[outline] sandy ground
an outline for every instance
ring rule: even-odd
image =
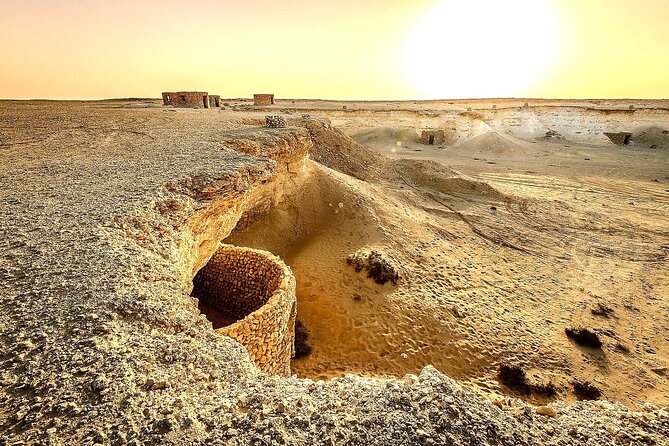
[[[419,371],[428,364],[493,394],[511,392],[496,379],[502,361],[521,365],[536,381],[555,383],[562,399],[575,400],[571,386],[574,379],[592,381],[610,399],[628,404],[669,401],[669,346],[667,342],[669,278],[669,137],[662,131],[669,128],[669,114],[653,104],[636,104],[633,113],[626,102],[611,102],[603,113],[589,103],[561,109],[548,102],[529,108],[502,102],[496,110],[479,108],[480,117],[461,116],[459,111],[423,112],[455,129],[452,139],[440,147],[417,143],[420,128],[444,128],[433,121],[429,127],[411,110],[389,113],[385,110],[332,111],[332,103],[320,112],[358,141],[392,158],[437,161],[490,185],[506,195],[502,200],[458,195],[448,190],[435,193],[429,183],[415,189],[401,183],[352,182],[317,176],[308,189],[230,241],[278,252],[291,265],[298,279],[299,316],[311,333],[312,355],[294,362],[294,371],[303,377],[326,378],[352,372],[375,376],[398,376]],[[379,249],[395,259],[405,273],[398,287],[377,284],[352,270],[343,260],[358,249]],[[586,327],[598,332],[604,344],[603,349],[582,348],[564,334],[568,327]],[[646,133],[652,127],[657,138],[619,147],[602,135],[602,130]],[[592,313],[602,306],[613,310],[606,318]],[[545,137],[548,129],[560,131],[560,140]],[[535,394],[529,400],[546,401]],[[275,234],[292,234],[277,240]]]
[[[269,108],[256,108],[247,101],[227,100],[223,110],[172,110],[153,100],[86,103],[4,102],[0,104],[2,232],[2,341],[4,346],[0,427],[10,438],[44,438],[46,429],[56,428],[64,441],[119,443],[129,437],[158,444],[190,437],[196,443],[238,432],[240,445],[260,431],[295,441],[321,438],[329,422],[312,414],[327,414],[360,444],[366,432],[379,440],[390,420],[375,417],[390,406],[405,444],[425,444],[415,426],[433,436],[454,432],[449,420],[483,420],[487,428],[468,421],[456,435],[466,444],[519,444],[522,437],[532,444],[596,439],[604,444],[629,440],[617,428],[660,431],[666,413],[650,408],[642,426],[618,406],[563,405],[579,399],[573,380],[589,381],[603,392],[602,398],[636,409],[647,403],[669,403],[669,137],[669,104],[661,101],[463,101],[376,103],[284,100]],[[275,380],[257,376],[233,340],[217,338],[188,295],[194,269],[206,259],[197,256],[219,240],[270,250],[289,263],[297,279],[298,317],[310,333],[311,354],[292,362],[298,378],[328,379],[349,374],[394,380],[347,378],[317,383],[301,379]],[[253,187],[271,180],[275,167],[266,157],[241,154],[221,142],[251,132],[260,139],[266,137],[258,126],[268,112],[285,115],[290,124],[308,128],[315,145],[311,160],[274,208],[229,234],[216,225],[232,225],[259,193]],[[399,283],[379,285],[345,262],[352,253],[378,250],[400,273]],[[532,383],[554,383],[557,395],[524,394],[499,382],[502,363],[523,367]],[[557,418],[522,418],[527,407],[509,396],[540,404],[552,402],[562,416]],[[571,327],[585,327],[599,335],[602,348],[581,347],[564,334]],[[417,142],[421,129],[444,128],[449,136],[443,146],[424,146]],[[602,135],[604,131],[632,131],[632,145],[619,148]],[[462,415],[424,421],[454,406],[466,408]],[[326,116],[339,132],[326,123],[313,126],[302,115]],[[466,386],[465,394],[454,387],[428,364]],[[166,384],[159,392],[146,392],[147,378]],[[188,237],[200,231],[208,235],[199,245]],[[261,422],[266,412],[278,414],[270,424]],[[440,403],[425,403],[432,394]],[[543,421],[560,424],[544,429]]]

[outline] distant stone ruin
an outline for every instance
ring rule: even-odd
[[[439,145],[444,143],[445,139],[445,132],[442,130],[423,130],[421,134],[420,143],[427,145]]]
[[[615,144],[620,146],[625,145],[629,145],[632,137],[632,133],[626,132],[615,132],[617,133],[604,132],[604,136],[605,135]]]
[[[179,92],[163,92],[162,95],[164,105],[169,106],[185,108],[210,108],[210,103],[209,94],[205,92],[190,91],[190,92],[183,91]],[[220,96],[219,98],[219,104],[220,102]]]
[[[254,94],[254,105],[260,106],[264,106],[273,105],[274,103],[274,95],[272,94]]]
[[[193,281],[194,286],[192,295],[199,299],[199,308],[212,323],[217,333],[232,337],[238,341],[247,349],[250,358],[264,373],[286,376],[290,376],[290,361],[294,354],[294,345],[296,310],[295,280],[288,267],[278,258],[268,252],[228,245],[221,245],[209,262],[198,272]]]
[[[220,95],[209,95],[209,102],[210,108],[217,108],[221,107]]]

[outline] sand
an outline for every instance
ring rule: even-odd
[[[515,393],[497,381],[500,363],[511,362],[522,366],[538,381],[555,383],[561,399],[576,400],[572,380],[590,380],[602,389],[606,398],[632,405],[644,402],[667,403],[667,339],[667,312],[669,233],[669,147],[661,137],[652,142],[660,147],[651,149],[647,140],[620,148],[596,132],[603,128],[639,130],[653,121],[658,128],[669,128],[669,114],[655,110],[635,111],[638,121],[631,119],[629,109],[605,113],[591,109],[519,108],[477,111],[478,117],[438,117],[459,129],[450,144],[439,147],[420,145],[414,138],[421,126],[411,133],[405,125],[416,117],[414,111],[321,112],[360,142],[396,159],[430,160],[458,170],[426,175],[431,165],[398,164],[396,177],[360,183],[332,174],[309,182],[316,190],[288,200],[286,204],[230,240],[235,243],[267,249],[284,257],[298,278],[299,316],[311,333],[313,354],[294,363],[297,375],[324,379],[353,372],[371,376],[404,376],[430,364],[493,395]],[[360,248],[379,248],[402,267],[404,279],[398,286],[379,286],[345,264],[346,257]],[[573,326],[587,326],[602,334],[604,349],[582,348],[565,336],[564,329]],[[500,196],[457,188],[453,182],[438,186],[445,175],[488,183]],[[591,312],[600,304],[615,311],[611,317],[600,317]],[[357,127],[362,119],[380,126],[362,131]],[[549,128],[560,132],[559,142],[545,136]],[[520,395],[531,401],[546,401],[542,395]],[[275,240],[275,233],[289,233],[291,237]],[[396,139],[406,137],[398,147]]]
[[[161,108],[159,100],[119,101],[85,103],[7,102],[0,103],[2,278],[2,336],[3,356],[0,432],[12,441],[165,444],[265,441],[269,443],[461,444],[620,444],[642,438],[660,445],[668,430],[666,407],[668,401],[669,187],[668,104],[661,101],[528,101],[466,101],[371,103],[278,100],[276,105],[259,109],[247,101],[231,100],[224,110],[177,110]],[[216,334],[190,295],[194,273],[204,265],[219,241],[269,250],[285,259],[297,279],[298,317],[310,333],[311,354],[292,362],[293,378],[269,378],[258,373],[239,344]],[[380,285],[345,262],[350,254],[377,250],[399,273],[399,282]],[[555,395],[528,393],[501,383],[498,374],[503,363],[522,367],[532,384],[554,383]],[[565,329],[582,326],[598,334],[602,348],[583,347],[565,335]],[[573,380],[588,381],[602,391],[601,399],[623,404],[581,402]],[[450,136],[442,147],[419,145],[417,135],[425,128],[445,128]],[[283,133],[258,127],[266,114],[282,114],[293,128]],[[285,160],[310,137],[310,158],[297,171]],[[601,134],[605,131],[632,131],[631,146],[616,146]]]

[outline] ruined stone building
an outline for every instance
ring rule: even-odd
[[[420,143],[428,145],[443,144],[445,140],[445,132],[442,130],[423,130],[421,134]]]
[[[274,95],[272,94],[254,94],[254,105],[264,106],[269,105],[273,105],[274,103]]]
[[[205,92],[189,91],[191,92],[182,91],[178,92],[163,92],[162,95],[164,105],[169,106],[189,108],[210,108],[210,103],[209,94]],[[220,96],[219,101],[220,103]]]
[[[221,107],[220,95],[209,95],[209,102],[210,108],[216,108]]]
[[[604,133],[614,144],[619,145],[629,145],[632,137],[632,133],[626,132],[618,132],[614,133],[604,132]]]

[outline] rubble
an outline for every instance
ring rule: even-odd
[[[286,127],[286,123],[283,117],[281,116],[266,116],[265,119],[266,122],[265,127],[270,128],[284,128]]]
[[[381,252],[374,250],[368,251],[362,250],[350,255],[347,259],[347,263],[355,268],[356,272],[360,272],[364,269],[367,273],[367,277],[372,279],[378,284],[383,285],[389,282],[396,284],[400,277],[398,272],[394,266],[387,260]]]

